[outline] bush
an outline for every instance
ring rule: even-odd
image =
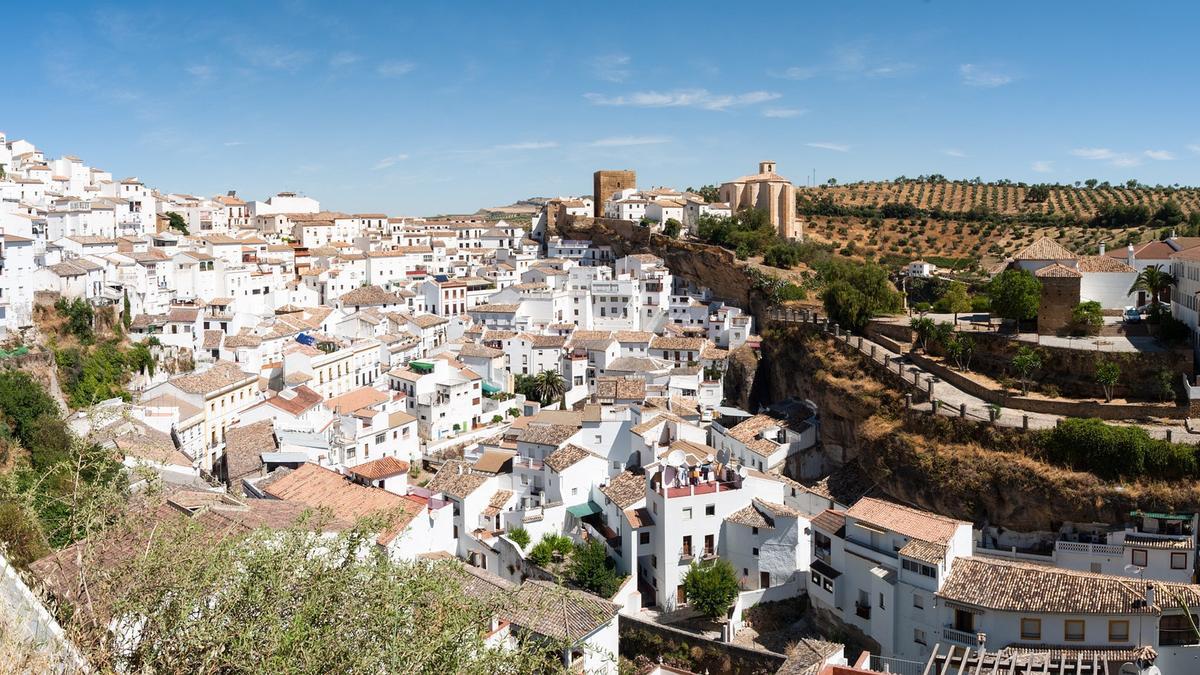
[[[615,562],[608,557],[605,545],[599,541],[592,540],[587,543],[577,544],[574,549],[567,577],[576,585],[604,598],[611,598],[620,589],[621,579],[615,571]]]
[[[723,618],[728,611],[739,591],[736,574],[731,564],[726,560],[718,559],[692,564],[682,580],[689,605],[701,614],[712,619]]]
[[[1072,309],[1070,330],[1073,335],[1097,335],[1103,325],[1102,305],[1096,301],[1086,301],[1078,304]]]
[[[511,530],[506,535],[523,550],[527,547],[531,540],[531,537],[527,530],[518,527]]]
[[[563,558],[573,550],[573,543],[571,539],[565,536],[550,533],[546,533],[540,541],[529,552],[528,557],[531,561],[540,566],[545,566],[555,559],[556,555]]]
[[[1141,427],[1109,425],[1097,419],[1063,419],[1056,428],[1042,433],[1039,444],[1051,460],[1065,464],[1076,470],[1088,471],[1106,479],[1136,478],[1142,476],[1169,480],[1195,477],[1197,472],[1196,447],[1152,438]]]

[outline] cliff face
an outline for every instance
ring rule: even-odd
[[[570,239],[588,239],[598,244],[610,246],[617,257],[641,253],[650,253],[664,259],[673,274],[709,288],[716,298],[737,306],[753,315],[757,324],[765,307],[765,298],[754,291],[751,279],[745,272],[746,263],[739,261],[733,253],[720,247],[670,238],[628,221],[568,216],[553,229],[557,235]]]
[[[1194,510],[1200,507],[1200,491],[1194,483],[1107,484],[1090,474],[1067,470],[1042,462],[1032,438],[1014,430],[1001,430],[966,422],[905,413],[901,395],[873,378],[856,357],[847,356],[825,339],[803,328],[767,331],[752,388],[751,406],[795,395],[812,400],[820,407],[822,447],[828,461],[843,464],[867,480],[865,487],[873,487],[898,500],[953,517],[1023,531],[1056,530],[1064,521],[1124,523],[1130,510]],[[837,495],[852,500],[855,494]]]

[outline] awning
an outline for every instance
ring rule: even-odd
[[[491,394],[499,392],[503,389],[500,387],[485,380],[482,384],[482,389],[485,394]]]
[[[602,512],[602,508],[593,501],[590,500],[585,503],[568,507],[567,512],[580,519],[593,514],[598,514]]]
[[[1193,519],[1193,514],[1174,514],[1150,512],[1132,511],[1128,514],[1132,517],[1149,517],[1161,520],[1189,521]]]

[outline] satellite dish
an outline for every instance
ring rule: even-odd
[[[740,477],[743,478],[747,477],[749,473],[749,469],[746,466],[742,465],[738,467],[737,472]]]
[[[669,466],[676,467],[683,467],[686,461],[686,455],[684,451],[676,449],[670,452],[667,457],[666,460]]]
[[[710,453],[706,456],[705,461],[707,463],[711,463],[715,461],[715,456],[711,453]]]
[[[1123,567],[1125,572],[1131,574],[1140,574],[1143,570],[1143,568],[1139,566],[1131,564],[1127,564]]]

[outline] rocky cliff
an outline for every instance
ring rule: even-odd
[[[1200,490],[1193,482],[1109,484],[1090,474],[1066,470],[1042,461],[1032,438],[1018,431],[906,412],[900,394],[874,378],[859,357],[843,354],[831,341],[804,328],[767,330],[747,401],[752,407],[794,395],[813,400],[821,410],[821,440],[826,459],[858,477],[858,487],[884,493],[894,499],[957,518],[1022,531],[1056,530],[1064,521],[1124,523],[1130,510],[1194,510],[1200,508]],[[835,494],[850,501],[858,494]]]

